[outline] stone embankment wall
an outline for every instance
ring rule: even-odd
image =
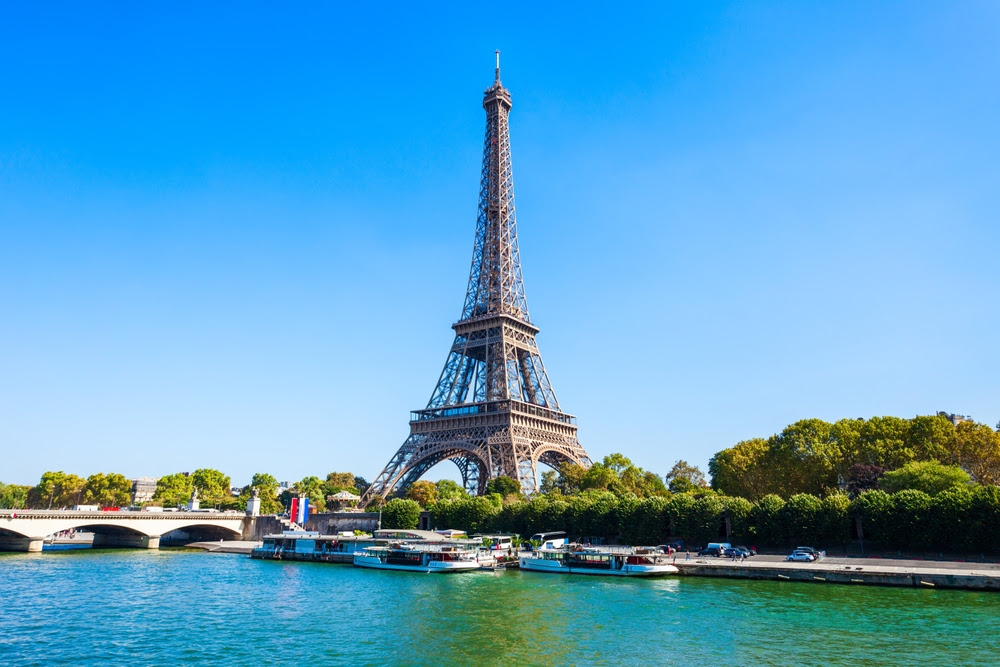
[[[264,515],[247,519],[242,538],[245,540],[260,540],[266,535],[280,533],[289,528],[277,517]]]
[[[804,564],[800,563],[734,564],[727,563],[685,562],[675,562],[682,575],[693,576],[805,582],[812,583],[834,583],[854,585],[872,585],[1000,591],[1000,576],[981,572],[953,570],[929,567],[921,568],[884,566],[849,567],[837,565],[825,566],[821,563]]]

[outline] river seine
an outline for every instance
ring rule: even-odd
[[[985,593],[679,578],[635,580],[512,572],[435,575],[364,570],[349,566],[250,560],[247,556],[165,550],[0,554],[0,664],[330,664],[389,665],[493,664],[868,665],[996,665],[1000,646],[1000,596]]]

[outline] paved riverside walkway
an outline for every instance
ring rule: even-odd
[[[1000,564],[947,561],[916,561],[834,557],[808,563],[786,561],[780,556],[759,556],[749,558],[742,562],[726,558],[694,557],[688,561],[682,555],[675,563],[683,575],[796,581],[819,583],[835,583],[859,585],[879,585],[1000,591]]]

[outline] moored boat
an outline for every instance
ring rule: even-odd
[[[250,557],[255,559],[308,561],[352,564],[355,553],[376,544],[376,540],[369,536],[324,535],[309,531],[286,531],[279,534],[267,535],[261,541],[260,545],[252,550]]]
[[[407,544],[394,544],[386,546],[377,546],[369,547],[354,555],[354,566],[368,568],[422,572],[429,573],[440,573],[475,570],[480,567],[475,550],[452,545]]]
[[[565,548],[539,550],[520,558],[520,569],[529,571],[618,576],[657,576],[678,573],[678,569],[671,564],[667,556],[653,549],[625,547],[583,547],[579,545],[571,545]]]

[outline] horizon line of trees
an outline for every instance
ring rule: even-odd
[[[789,425],[780,433],[767,438],[745,440],[717,453],[709,462],[712,488],[722,493],[755,500],[774,493],[786,499],[801,492],[821,496],[843,491],[854,494],[877,487],[884,476],[912,462],[934,462],[960,469],[976,484],[994,486],[1000,484],[1000,433],[987,425],[968,421],[954,424],[945,413],[907,419],[895,417],[873,417],[869,419],[844,419],[831,423],[818,419],[804,419]]]
[[[324,481],[315,476],[308,476],[288,489],[281,489],[276,477],[267,473],[255,473],[249,484],[234,493],[230,477],[215,469],[203,468],[190,473],[171,473],[159,478],[151,501],[141,503],[142,506],[155,505],[170,507],[183,507],[189,502],[195,489],[202,507],[215,507],[222,510],[245,508],[254,488],[258,488],[262,514],[279,514],[290,506],[291,496],[304,495],[310,498],[310,504],[323,511],[330,496],[341,491],[347,491],[361,496],[369,484],[364,478],[348,473],[330,472]],[[120,473],[96,473],[86,478],[61,471],[46,471],[35,486],[0,483],[0,509],[62,509],[74,506],[95,504],[104,507],[122,507],[132,505],[133,482]]]
[[[664,477],[645,470],[620,453],[611,454],[587,468],[569,463],[542,473],[538,497],[568,497],[606,491],[618,497],[669,498],[678,494],[741,497],[754,503],[771,494],[786,500],[801,493],[821,498],[846,493],[851,500],[865,491],[880,489],[890,494],[911,488],[932,495],[957,485],[996,486],[1000,481],[1000,433],[983,424],[964,422],[955,425],[945,413],[908,419],[889,417],[838,420],[832,424],[818,419],[799,420],[771,437],[746,440],[715,454],[709,462],[710,484],[699,468],[679,459]],[[309,475],[282,492],[274,475],[256,472],[250,483],[234,496],[229,476],[207,467],[190,473],[172,473],[159,478],[152,503],[168,506],[184,506],[196,488],[203,506],[242,510],[256,486],[260,494],[263,514],[279,513],[289,507],[292,496],[305,495],[317,511],[324,511],[331,496],[343,490],[361,496],[370,484],[363,478],[347,472],[330,472],[325,479]],[[0,508],[54,508],[83,504],[118,506],[130,504],[132,483],[119,473],[98,473],[85,479],[77,475],[48,471],[34,487],[0,484]],[[417,480],[403,496],[422,509],[471,497],[460,484],[447,479],[436,482]],[[499,497],[502,505],[525,500],[518,481],[500,476],[487,484],[486,495]],[[378,498],[367,509],[376,510],[383,502]]]
[[[1000,487],[958,483],[933,494],[913,488],[890,492],[880,489],[866,490],[851,498],[842,493],[821,497],[798,493],[787,500],[770,493],[757,501],[711,493],[687,493],[641,498],[633,494],[617,495],[610,491],[587,491],[573,496],[539,496],[503,499],[498,493],[434,503],[429,509],[433,528],[457,528],[474,533],[512,533],[527,535],[543,531],[563,530],[573,537],[593,537],[635,545],[655,545],[682,538],[688,546],[723,540],[769,547],[792,547],[804,543],[831,550],[846,550],[852,545],[907,551],[994,554],[1000,552]],[[413,499],[395,498],[382,508],[382,527],[415,529],[422,508]]]

